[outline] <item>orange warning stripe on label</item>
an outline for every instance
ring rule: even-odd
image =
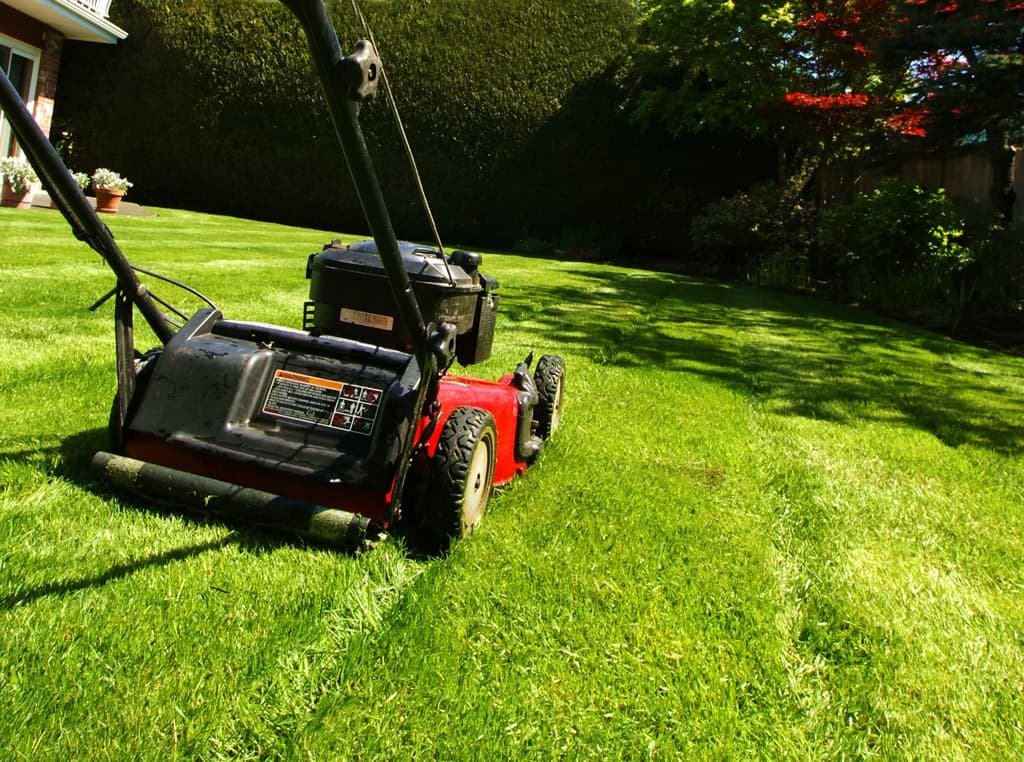
[[[275,371],[275,378],[280,378],[318,386],[338,391],[344,385],[340,382],[292,372],[279,369]]]

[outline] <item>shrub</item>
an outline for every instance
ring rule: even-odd
[[[140,201],[355,230],[363,225],[361,209],[341,157],[298,24],[283,4],[240,0],[118,0],[113,18],[131,33],[118,47],[69,42],[66,47],[56,121],[68,145],[74,140],[75,162],[118,167],[138,181]],[[480,231],[511,228],[509,240],[557,233],[530,226],[536,212],[572,204],[582,188],[611,186],[616,171],[590,159],[560,164],[542,153],[526,154],[533,136],[572,100],[581,112],[545,138],[544,146],[565,146],[581,157],[592,157],[594,146],[625,139],[611,131],[608,102],[577,98],[625,52],[635,27],[636,8],[625,0],[434,0],[412,3],[369,0],[363,4],[402,111],[430,199],[446,237],[479,240]],[[392,216],[403,237],[429,236],[409,168],[382,96],[366,104],[363,126]],[[345,51],[364,33],[348,2],[329,2]],[[535,169],[529,183],[510,189],[510,166]],[[572,167],[588,166],[587,177],[573,176]],[[608,208],[615,204],[614,194],[606,194]]]
[[[962,243],[970,255],[954,279],[951,297],[958,316],[965,316],[971,313],[990,313],[1002,314],[1024,310],[1024,220],[1018,220],[1008,225],[1004,224],[1000,215],[989,207],[966,201],[958,207],[965,224]]]
[[[568,259],[587,260],[606,260],[616,255],[622,243],[613,232],[596,223],[583,225],[568,225],[563,228],[558,239],[558,248]]]
[[[927,190],[916,184],[898,179],[887,179],[871,194],[861,195],[852,204],[829,207],[822,216],[819,239],[824,254],[835,263],[838,279],[839,295],[850,300],[870,303],[879,307],[914,311],[922,309],[933,310],[939,305],[949,304],[954,277],[971,259],[962,241],[964,223],[954,204],[942,190]]]
[[[759,285],[799,288],[806,287],[810,275],[809,263],[814,241],[814,213],[795,196],[773,185],[762,185],[712,204],[694,218],[691,227],[691,246],[698,265],[710,273],[732,279],[740,278]]]
[[[544,239],[536,238],[523,238],[515,241],[511,249],[514,253],[530,255],[547,255],[551,253],[555,247],[551,242]]]

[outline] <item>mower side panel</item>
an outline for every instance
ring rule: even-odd
[[[168,343],[133,400],[124,434],[124,453],[140,460],[321,505],[335,506],[386,522],[396,475],[419,421],[420,373],[414,356],[333,337],[309,337],[306,333],[259,324],[223,321],[217,312],[201,311]]]
[[[507,484],[516,476],[525,473],[528,464],[516,458],[515,445],[520,413],[517,396],[519,391],[510,383],[511,377],[495,382],[472,378],[447,375],[440,381],[437,399],[441,406],[439,418],[426,443],[428,456],[433,459],[446,419],[456,408],[469,406],[478,407],[491,413],[496,423],[497,441],[494,482],[496,486]]]

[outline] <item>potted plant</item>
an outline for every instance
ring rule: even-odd
[[[133,184],[113,171],[105,168],[97,168],[92,175],[92,181],[96,197],[96,209],[100,212],[116,213],[122,198]]]
[[[3,182],[0,197],[0,205],[7,207],[26,208],[31,207],[32,185],[38,181],[38,177],[32,167],[25,159],[14,157],[0,158],[0,172]]]

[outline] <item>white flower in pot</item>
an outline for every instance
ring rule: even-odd
[[[16,157],[7,157],[0,160],[0,175],[2,175],[2,206],[23,208],[31,206],[31,193],[34,183],[38,182],[38,177],[32,167],[25,159]]]
[[[119,203],[128,190],[133,185],[130,181],[113,171],[106,168],[97,168],[92,175],[92,182],[96,195],[96,210],[102,212],[116,213]]]

